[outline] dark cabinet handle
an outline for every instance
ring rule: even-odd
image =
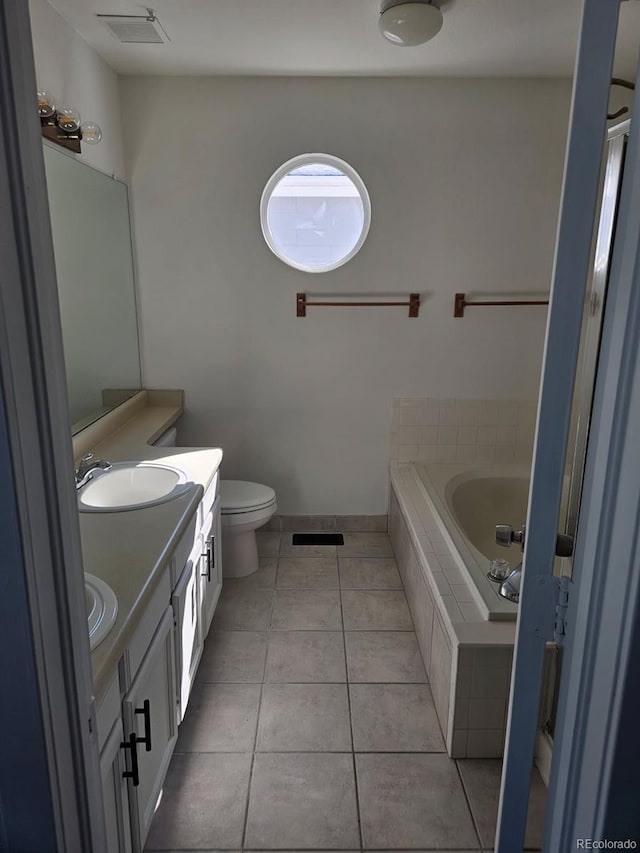
[[[207,542],[206,553],[200,555],[207,558],[207,568],[206,572],[201,572],[201,576],[206,576],[209,583],[211,580],[211,567],[212,569],[211,547],[209,542]]]
[[[142,714],[144,718],[145,736],[136,738],[140,743],[144,743],[147,752],[151,751],[151,731],[150,708],[150,700],[146,699],[141,709],[135,709],[134,713],[137,715]]]
[[[215,533],[211,537],[210,543],[208,547],[208,550],[210,554],[212,567],[215,571],[216,566],[215,561]]]
[[[122,773],[123,778],[131,778],[134,787],[138,787],[140,783],[137,750],[137,736],[135,733],[131,733],[128,740],[121,743],[121,748],[128,750],[130,750],[130,762],[131,770],[127,770]]]

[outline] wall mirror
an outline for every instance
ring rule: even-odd
[[[140,390],[141,380],[131,237],[127,186],[77,160],[64,152],[44,144],[44,155],[59,295],[72,433],[76,433]]]

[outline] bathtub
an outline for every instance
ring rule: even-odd
[[[429,512],[424,513],[427,531],[437,529],[446,543],[453,559],[468,581],[474,599],[483,617],[490,620],[516,620],[517,606],[498,595],[499,585],[487,578],[490,560],[500,558],[507,559],[513,567],[521,561],[521,550],[516,544],[508,550],[495,544],[495,524],[508,523],[518,530],[526,522],[530,474],[529,467],[521,465],[479,466],[437,464],[429,465],[413,464],[411,471]]]

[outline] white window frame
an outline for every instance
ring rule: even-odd
[[[371,203],[368,191],[361,177],[349,163],[333,155],[321,153],[310,153],[295,156],[280,166],[269,179],[262,193],[260,204],[260,219],[263,236],[271,251],[282,261],[289,266],[308,273],[323,273],[332,271],[346,264],[359,252],[368,236],[371,222]],[[330,264],[314,265],[299,263],[287,255],[273,236],[268,221],[268,208],[275,188],[288,173],[310,164],[320,164],[335,168],[344,173],[355,185],[363,205],[364,219],[362,230],[359,238],[353,247],[346,255]]]

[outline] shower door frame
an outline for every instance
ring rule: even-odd
[[[621,819],[617,796],[634,751],[623,748],[623,735],[640,747],[640,735],[623,731],[630,712],[638,713],[638,693],[631,667],[634,637],[640,636],[640,468],[637,464],[640,418],[640,143],[633,123],[640,107],[636,88],[614,246],[588,448],[581,511],[573,559],[574,575],[563,587],[553,573],[567,445],[598,196],[602,147],[605,140],[607,104],[618,25],[619,0],[585,0],[573,92],[572,109],[537,421],[524,562],[496,840],[496,853],[523,850],[546,642],[565,632],[566,653],[563,665],[543,849],[551,853],[577,848],[577,837],[604,840],[606,831],[618,831]]]

